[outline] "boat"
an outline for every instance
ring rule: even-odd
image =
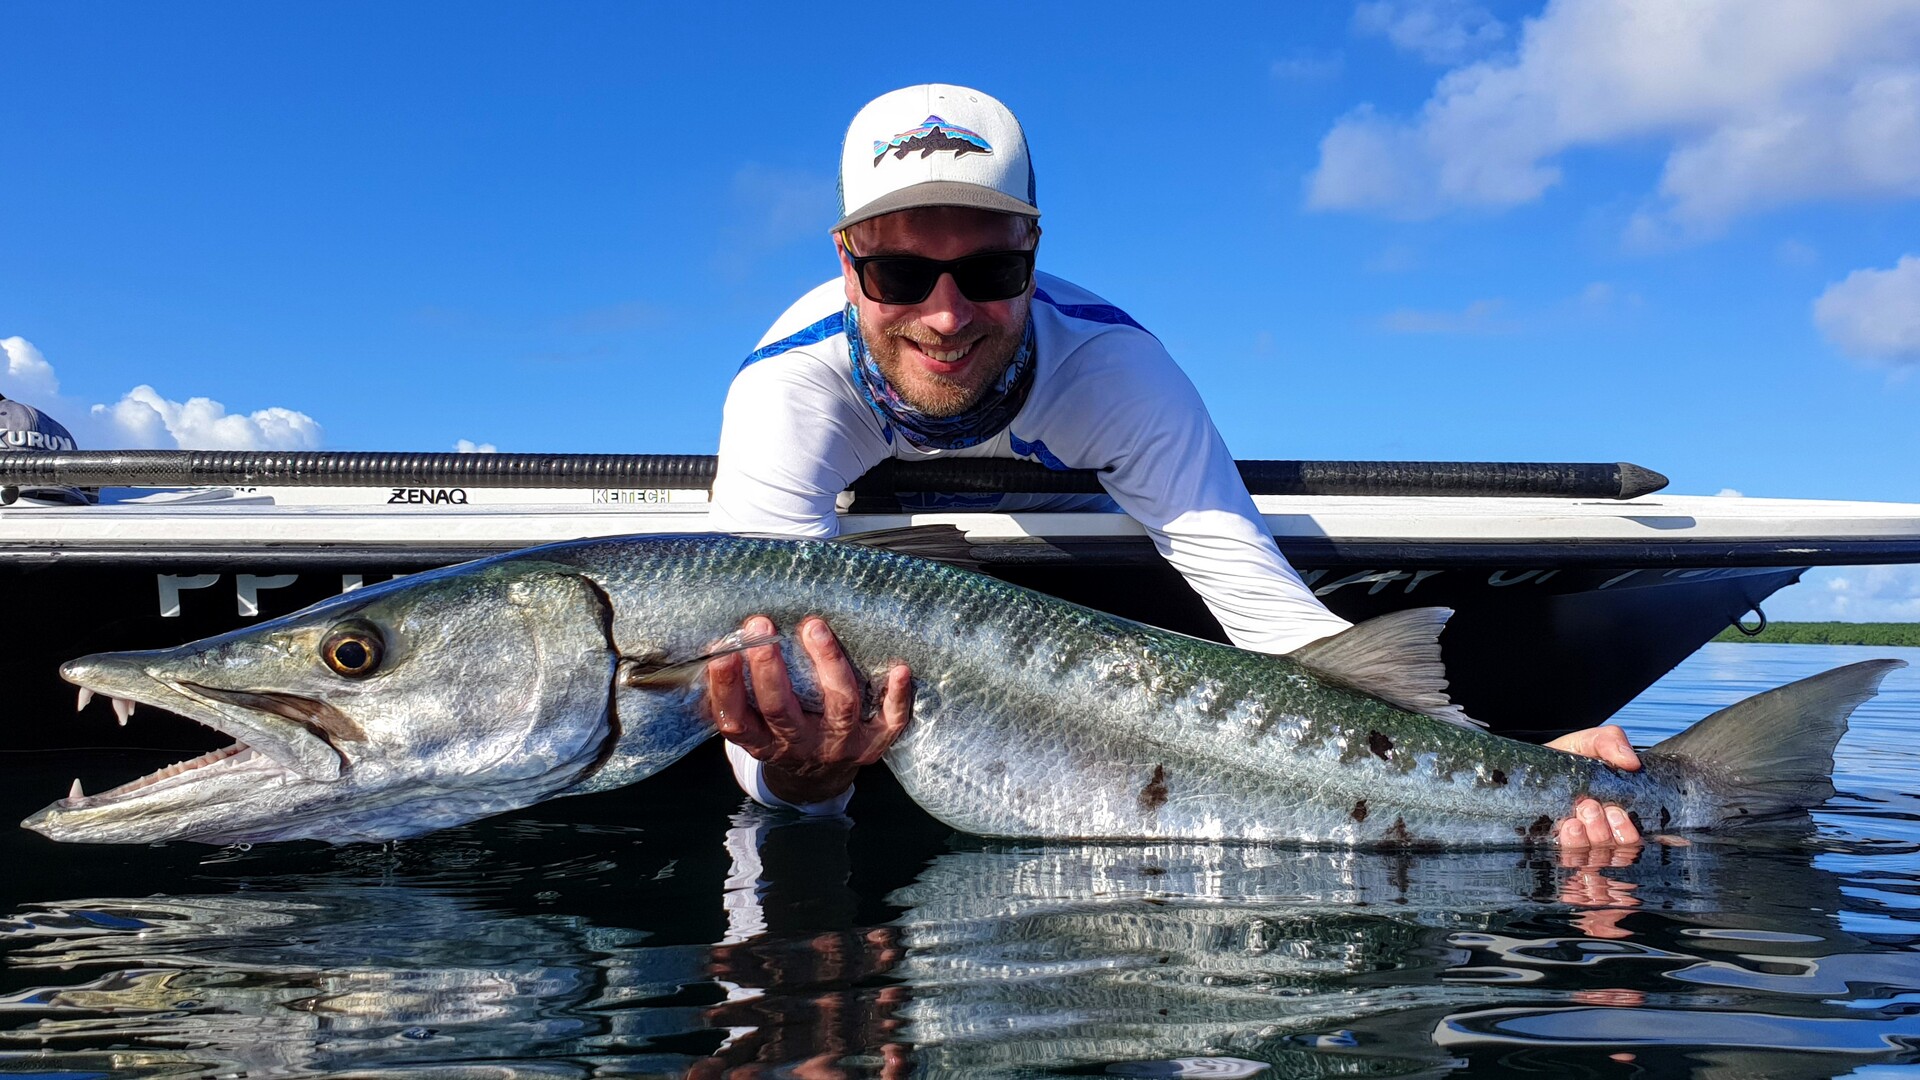
[[[59,662],[93,651],[167,646],[244,626],[389,577],[550,542],[593,536],[704,533],[712,459],[695,456],[135,452],[0,454],[0,636],[14,750],[115,743],[105,712],[70,720],[74,691],[57,676]],[[1600,723],[1728,625],[1763,626],[1763,601],[1813,566],[1920,562],[1920,504],[1669,495],[1659,474],[1625,464],[1242,462],[1258,507],[1282,550],[1332,611],[1354,621],[1413,606],[1446,606],[1456,611],[1441,640],[1455,701],[1498,732],[1536,740]],[[905,466],[856,484],[842,523],[844,533],[939,524],[961,529],[981,569],[1012,582],[1159,626],[1223,640],[1219,626],[1128,516],[1084,507],[1098,479],[1010,461]],[[141,745],[197,748],[207,737],[197,724],[143,721]],[[984,492],[1039,491],[1080,509],[979,509]],[[98,504],[7,495],[50,483],[98,489]]]

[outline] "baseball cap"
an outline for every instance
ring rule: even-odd
[[[845,140],[840,171],[841,217],[831,231],[898,210],[932,206],[964,206],[1035,218],[1041,216],[1035,201],[1034,176],[1025,136],[1017,119],[999,100],[979,91],[954,85],[934,83],[900,89],[876,98],[856,114]]]
[[[76,450],[77,446],[71,434],[64,426],[28,404],[0,396],[0,452],[55,452]],[[21,488],[20,494],[28,498],[84,505],[96,501],[96,497],[78,488],[58,486],[30,486]]]

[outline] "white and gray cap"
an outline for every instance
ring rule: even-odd
[[[77,446],[70,432],[64,426],[28,404],[0,396],[0,455],[9,452],[55,452],[76,450]],[[84,504],[96,501],[97,497],[79,488],[47,486],[27,486],[20,490],[21,496],[42,501]]]
[[[878,97],[859,111],[846,134],[840,170],[841,218],[832,226],[835,232],[861,221],[900,210],[933,206],[964,206],[1035,218],[1041,216],[1035,200],[1034,174],[1024,133],[1017,119],[1000,101],[980,91],[939,83],[903,88]]]

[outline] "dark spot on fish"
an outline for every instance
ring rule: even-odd
[[[1164,1016],[1170,1015],[1169,1009],[1165,1008],[1157,1009],[1157,1015]]]
[[[1156,963],[1161,965],[1165,965],[1170,963],[1172,957],[1163,955],[1163,956],[1158,957]]]
[[[1142,899],[1142,903],[1155,906],[1165,906],[1166,901],[1162,899],[1153,897],[1147,897]]]
[[[1151,780],[1142,789],[1139,796],[1139,804],[1142,811],[1155,812],[1168,801],[1168,787],[1166,783],[1164,766],[1156,764]]]
[[[1405,846],[1411,842],[1411,838],[1403,818],[1396,817],[1394,824],[1387,830],[1384,839],[1388,845],[1399,846]]]
[[[1493,786],[1504,786],[1508,783],[1508,779],[1504,771],[1495,768],[1491,773],[1490,780]]]
[[[1388,737],[1377,731],[1370,731],[1368,738],[1368,747],[1373,754],[1383,760],[1390,760],[1389,756],[1394,745]]]
[[[1530,838],[1543,838],[1550,835],[1554,824],[1553,819],[1545,815],[1541,815],[1526,829],[1526,835]]]
[[[1636,830],[1644,833],[1645,831],[1642,821],[1637,811],[1628,810],[1627,815],[1630,822]]]
[[[1368,815],[1368,805],[1367,800],[1361,799],[1356,802],[1353,807],[1350,815],[1352,820],[1357,823],[1364,822]]]
[[[1143,866],[1140,871],[1143,875],[1151,877],[1163,876],[1167,871],[1160,867],[1154,866]]]
[[[1672,817],[1667,807],[1663,806],[1660,809],[1660,828],[1663,830],[1667,829],[1670,825]]]
[[[1746,808],[1742,807],[1737,807],[1738,815],[1745,816],[1750,812]]]

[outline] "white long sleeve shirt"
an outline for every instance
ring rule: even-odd
[[[981,444],[951,451],[913,446],[866,403],[854,383],[844,323],[844,289],[838,277],[809,292],[778,319],[739,371],[726,398],[710,521],[716,530],[831,538],[839,532],[835,501],[856,479],[887,458],[987,457],[1032,459],[1054,469],[1094,469],[1117,506],[1142,524],[1158,550],[1196,590],[1236,646],[1282,653],[1350,626],[1325,608],[1284,559],[1264,525],[1199,395],[1156,338],[1116,307],[1062,279],[1039,273],[1031,310],[1037,367],[1028,400],[1007,427]],[[756,760],[730,743],[727,752],[744,790],[763,803],[782,805],[766,788]],[[1011,510],[1036,505],[1047,497],[1012,495],[966,498],[967,507]],[[802,810],[839,813],[845,800]]]

